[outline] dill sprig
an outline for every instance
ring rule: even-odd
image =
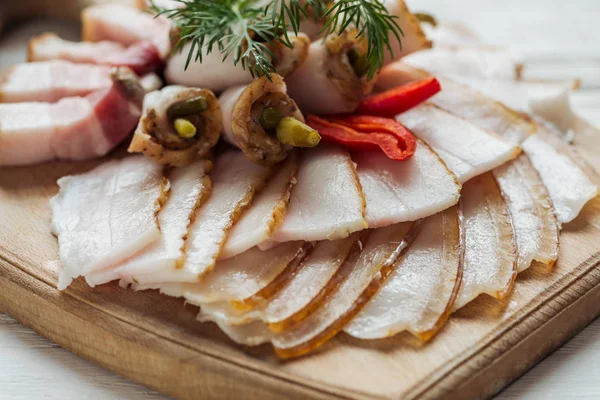
[[[276,70],[274,64],[277,60],[272,51],[273,46],[277,43],[293,47],[288,32],[299,33],[301,20],[313,17],[315,21],[324,20],[323,33],[325,37],[333,33],[340,33],[351,26],[358,30],[357,37],[365,36],[368,44],[366,57],[368,68],[367,78],[371,79],[383,65],[386,51],[392,52],[390,41],[390,32],[399,42],[402,32],[396,21],[396,17],[389,14],[380,0],[178,0],[182,7],[174,9],[165,9],[152,4],[152,8],[159,15],[163,15],[172,20],[176,28],[177,43],[174,50],[179,52],[186,44],[191,43],[190,49],[186,62],[185,69],[192,62],[202,62],[204,55],[209,54],[216,49],[223,55],[223,61],[232,56],[234,65],[240,64],[254,76],[268,75]]]
[[[384,6],[380,1],[366,0],[343,0],[335,1],[331,8],[322,16],[326,21],[324,28],[326,35],[332,32],[340,33],[352,26],[358,30],[357,38],[366,34],[367,42],[367,51],[366,56],[368,68],[367,79],[372,79],[384,63],[386,50],[393,56],[393,50],[390,41],[390,31],[401,44],[402,30],[396,21],[396,17],[389,14]]]

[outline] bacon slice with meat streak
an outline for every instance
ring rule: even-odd
[[[115,268],[99,271],[86,275],[86,281],[91,287],[119,279],[123,279],[128,282],[139,282],[135,276],[146,276],[165,270],[175,270],[183,261],[184,241],[191,223],[191,219],[195,211],[209,196],[211,187],[210,180],[207,174],[211,164],[203,159],[185,167],[173,169],[168,176],[170,189],[168,199],[158,214],[158,218],[161,234],[160,238],[134,256]]]
[[[358,174],[364,195],[366,199],[366,220],[371,228],[383,227],[401,222],[414,221],[437,213],[458,203],[460,195],[461,186],[456,177],[436,153],[424,142],[418,141],[416,150],[413,156],[407,160],[400,162],[391,160],[381,153],[377,152],[354,153],[353,158],[357,165]]]
[[[106,162],[92,171],[79,175],[62,177],[58,182],[60,189],[59,193],[51,199],[52,217],[52,230],[58,237],[60,258],[62,266],[58,286],[59,290],[65,289],[74,278],[113,267],[135,254],[159,238],[160,234],[156,216],[166,196],[167,185],[162,166],[140,156]]]
[[[352,233],[367,228],[367,224],[364,218],[365,203],[354,165],[346,150],[338,146],[321,144],[316,148],[304,152],[299,167],[296,184],[293,188],[287,212],[283,221],[273,234],[270,241],[283,242],[298,240],[314,241],[327,239],[331,240],[346,237]]]
[[[0,165],[28,165],[57,159],[70,160],[82,160],[104,155],[118,145],[132,130],[140,117],[144,91],[134,73],[126,68],[117,68],[111,73],[112,85],[105,89],[96,91],[84,97],[72,97],[64,98],[55,103],[28,102],[9,104],[0,104]]]
[[[171,44],[170,37],[171,23],[164,17],[155,17],[151,14],[122,4],[113,3],[93,5],[84,9],[81,14],[83,40],[92,42],[107,41],[116,42],[128,47],[142,41],[150,41],[157,49],[161,59],[166,59],[171,51]]]
[[[552,201],[539,175],[532,165],[526,154],[522,154],[514,160],[494,170],[493,174],[499,185],[512,218],[518,252],[517,272],[521,272],[528,268],[534,260],[551,266],[558,258],[559,226]]]
[[[5,103],[32,102],[55,102],[66,97],[85,96],[95,91],[110,88],[113,82],[110,76],[111,71],[110,67],[87,64],[76,64],[66,61],[57,60],[55,61],[23,63],[13,66],[0,82],[0,102]]]
[[[492,174],[481,175],[466,183],[463,188],[461,198],[461,209],[463,217],[461,221],[464,232],[464,255],[462,280],[454,307],[455,310],[461,308],[481,294],[487,294],[496,298],[502,298],[509,294],[517,274],[517,262],[518,256],[514,232],[510,215],[499,187]]]
[[[160,55],[155,45],[148,41],[137,42],[128,47],[116,42],[107,41],[91,42],[75,42],[62,39],[53,33],[45,33],[29,41],[28,52],[28,62],[33,62],[57,60],[63,60],[80,64],[91,64],[111,66],[121,66],[128,67],[139,75],[143,75],[156,70],[161,64]]]
[[[405,255],[398,261],[378,292],[372,297],[362,310],[343,330],[347,333],[360,339],[375,339],[389,337],[404,331],[408,331],[422,340],[428,340],[440,330],[450,314],[460,286],[462,271],[461,238],[458,208],[457,206],[423,220],[420,231]]]
[[[397,119],[418,137],[426,142],[444,161],[448,167],[457,177],[460,182],[465,182],[476,176],[489,171],[516,157],[521,151],[519,147],[504,140],[495,134],[487,132],[477,126],[466,121],[430,104],[425,104],[398,115]]]

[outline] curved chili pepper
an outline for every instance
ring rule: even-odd
[[[372,115],[391,118],[420,104],[439,92],[442,88],[439,82],[436,78],[432,77],[426,79],[406,84],[387,91],[369,96],[363,99],[360,103],[356,113],[359,114]]]
[[[381,149],[390,159],[401,161],[411,157],[414,153],[416,146],[416,139],[410,131],[400,123],[392,119],[380,117],[359,115],[360,116],[346,116],[318,117],[310,114],[306,120],[307,124],[319,132],[323,139],[327,141],[338,143],[350,149],[360,151]]]

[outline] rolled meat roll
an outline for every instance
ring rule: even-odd
[[[192,43],[188,43],[180,51],[169,58],[166,65],[165,74],[168,83],[207,88],[216,92],[220,92],[230,87],[250,83],[253,79],[249,69],[242,66],[241,62],[234,66],[232,55],[223,61],[223,55],[217,48],[208,54],[203,54],[202,62],[192,60],[186,69],[185,67],[188,55],[191,49]],[[272,50],[276,59],[273,63],[278,73],[283,76],[289,74],[307,59],[310,40],[305,34],[294,35],[290,33],[289,37],[292,44],[291,49],[278,41]]]
[[[136,129],[128,150],[133,153],[140,152],[160,163],[175,166],[181,166],[189,164],[198,158],[204,157],[217,142],[220,136],[222,121],[221,109],[214,93],[210,90],[180,86],[167,86],[161,90],[148,93],[145,98],[143,114]]]
[[[353,112],[358,106],[361,96],[369,86],[362,77],[366,74],[368,68],[365,57],[365,43],[358,40],[355,31],[348,30],[340,35],[331,35],[324,41],[320,40],[313,42],[310,46],[308,58],[302,65],[286,78],[289,93],[304,113],[321,115]]]
[[[289,150],[294,146],[307,147],[315,146],[320,139],[318,133],[304,124],[304,118],[295,102],[288,96],[285,84],[281,76],[271,73],[270,78],[265,76],[255,80],[247,86],[240,86],[231,88],[222,93],[219,99],[223,112],[223,135],[226,140],[242,150],[248,159],[265,164],[273,164],[285,159]]]

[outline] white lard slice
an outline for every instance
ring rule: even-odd
[[[160,237],[156,216],[160,206],[159,200],[165,188],[163,176],[163,166],[141,156],[134,156],[120,160],[110,161],[85,174],[62,177],[58,182],[60,189],[59,193],[51,199],[53,232],[58,236],[60,259],[63,267],[59,276],[58,290],[64,290],[74,278],[112,267],[133,255]]]
[[[494,133],[490,133],[473,124],[430,104],[424,104],[397,116],[397,119],[417,136],[433,148],[444,161],[448,167],[457,177],[462,184],[474,177],[489,171],[516,157],[521,151],[519,147],[503,139]]]

